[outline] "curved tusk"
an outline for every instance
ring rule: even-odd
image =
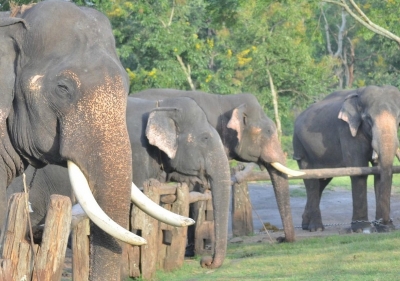
[[[297,171],[290,169],[283,165],[278,162],[272,162],[271,165],[276,169],[279,171],[288,175],[288,177],[293,177],[305,175],[306,173],[301,171]]]
[[[67,161],[68,167],[69,177],[71,182],[72,188],[75,194],[76,198],[80,204],[82,208],[88,216],[97,226],[110,235],[124,242],[134,245],[142,245],[147,244],[146,240],[141,237],[136,235],[119,225],[115,222],[109,217],[105,213],[100,207],[96,201],[90,189],[87,181],[85,177],[79,167],[75,165],[72,161]]]
[[[396,151],[396,156],[399,161],[400,161],[400,150],[398,147]]]
[[[156,219],[167,224],[174,226],[180,227],[192,225],[196,222],[193,219],[185,217],[169,211],[154,202],[149,198],[141,191],[138,188],[134,183],[132,183],[131,194],[131,199],[134,204],[140,209],[144,212]]]

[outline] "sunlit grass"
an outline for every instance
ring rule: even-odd
[[[196,281],[205,280],[327,280],[400,280],[400,231],[387,234],[369,234],[337,235],[326,237],[311,238],[288,244],[272,244],[265,243],[243,244],[229,244],[227,257],[222,268],[212,270],[200,268],[198,260],[186,261],[182,268],[171,273],[157,272],[156,280]]]

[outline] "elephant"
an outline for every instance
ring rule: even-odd
[[[220,138],[216,130],[209,124],[203,110],[190,98],[170,98],[158,101],[151,101],[132,97],[128,97],[126,116],[128,132],[132,149],[133,181],[137,186],[142,186],[143,182],[151,178],[157,179],[163,182],[172,180],[182,182],[187,182],[191,187],[196,182],[200,182],[210,187],[213,195],[215,244],[213,257],[204,257],[201,261],[202,267],[215,268],[221,266],[225,257],[227,244],[230,189],[230,177],[229,164]],[[37,225],[43,223],[51,194],[60,194],[70,196],[70,186],[66,169],[50,165],[38,170],[34,177],[33,170],[29,169],[27,184],[31,181],[30,200],[33,212],[31,216],[32,225]],[[19,192],[22,187],[21,178],[13,182],[8,188],[8,193]]]
[[[290,205],[290,199],[288,182],[286,173],[290,173],[294,175],[299,175],[299,171],[292,171],[285,167],[286,159],[280,144],[275,124],[271,119],[267,117],[254,95],[250,94],[220,95],[196,91],[187,91],[171,89],[149,89],[133,94],[133,96],[148,99],[160,99],[170,97],[191,97],[204,111],[210,124],[218,131],[225,149],[228,158],[246,162],[255,162],[262,168],[266,168],[270,174],[281,217],[285,235],[284,240],[290,242],[295,241],[295,236]]]
[[[126,123],[126,107],[129,85],[127,74],[116,53],[115,42],[109,21],[103,14],[93,9],[78,6],[68,1],[48,0],[10,13],[2,13],[0,19],[0,224],[5,221],[7,204],[6,188],[16,176],[20,175],[29,164],[38,168],[51,164],[68,167],[71,180],[75,195],[91,219],[90,254],[90,280],[119,280],[119,265],[122,247],[120,241],[140,245],[146,243],[144,239],[126,230],[129,220],[130,194],[135,194],[135,200],[140,191],[132,188],[131,172],[132,168],[131,151]],[[139,196],[137,199],[146,200]]]
[[[376,205],[375,226],[378,231],[386,231],[393,228],[393,224],[390,218],[390,197],[392,181],[392,168],[394,157],[399,157],[397,132],[400,120],[400,93],[397,88],[390,86],[369,86],[358,89],[339,91],[332,93],[322,100],[313,104],[299,115],[295,122],[293,139],[294,157],[301,169],[351,167],[366,167],[369,163],[380,166],[380,174],[375,175],[375,187]],[[304,230],[315,231],[324,230],[319,206],[322,193],[324,189],[331,180],[331,178],[325,179],[304,179],[307,195],[307,200],[304,212],[302,216],[302,226]],[[351,229],[356,232],[369,228],[367,198],[367,176],[351,176],[353,207]]]

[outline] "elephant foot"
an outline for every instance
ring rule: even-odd
[[[189,244],[186,246],[185,253],[185,257],[194,257],[195,255],[195,249],[194,244]]]
[[[322,223],[322,221],[315,222],[311,221],[309,223],[305,223],[303,220],[302,224],[302,228],[303,230],[307,230],[311,232],[324,231],[325,228],[324,227]]]
[[[376,220],[372,222],[378,233],[379,232],[389,232],[395,230],[395,225],[394,227],[393,222],[391,219],[387,224],[383,224],[385,223],[381,221],[383,220]]]
[[[317,212],[312,213],[307,211],[305,211],[302,216],[302,228],[303,230],[307,230],[311,232],[322,231],[325,229],[323,224],[322,223],[322,219],[319,212],[318,211],[319,215],[316,215]]]
[[[377,230],[373,224],[371,222],[362,220],[363,221],[352,221],[351,224],[351,231],[354,233],[372,233],[377,231]]]

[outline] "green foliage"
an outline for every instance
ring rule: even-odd
[[[93,7],[105,13],[111,21],[116,41],[117,51],[130,79],[130,93],[149,88],[164,88],[191,89],[191,83],[195,89],[213,93],[230,94],[242,92],[252,92],[258,99],[268,116],[273,117],[272,100],[268,74],[269,70],[278,94],[278,107],[283,130],[282,144],[285,152],[291,157],[292,151],[291,138],[294,120],[299,113],[310,104],[335,90],[337,79],[334,69],[340,62],[327,53],[324,25],[321,9],[325,12],[331,32],[331,38],[335,38],[340,22],[341,8],[336,5],[315,0],[285,0],[281,1],[265,0],[236,1],[232,0],[162,0],[156,1],[140,0],[136,1],[116,0],[74,0],[77,4]],[[352,43],[355,51],[354,78],[353,87],[360,87],[371,84],[400,86],[400,59],[398,46],[392,41],[368,30],[347,15],[346,48]],[[400,12],[400,1],[388,0],[356,1],[371,20],[394,33],[400,36],[400,26],[398,16]],[[0,9],[7,10],[9,5],[7,0],[0,0]],[[32,0],[14,0],[14,4],[27,4]],[[334,48],[336,43],[331,39]]]

